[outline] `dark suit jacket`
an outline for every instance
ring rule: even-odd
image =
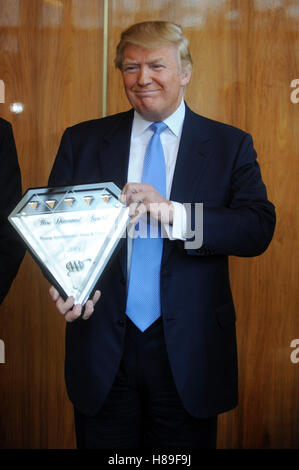
[[[275,224],[274,207],[268,200],[250,135],[236,128],[201,117],[187,108],[172,186],[170,200],[190,203],[203,202],[203,245],[199,248],[186,250],[183,242],[165,239],[161,269],[161,305],[166,344],[174,380],[186,410],[195,417],[209,417],[235,407],[238,399],[237,384],[237,359],[235,327],[235,313],[229,280],[228,255],[253,256],[261,254],[267,247],[272,237]],[[125,332],[126,282],[126,242],[106,269],[98,284],[102,294],[89,321],[79,320],[66,325],[66,381],[70,398],[78,409],[87,414],[97,413],[111,386],[121,360]],[[90,183],[97,181],[114,181],[121,189],[126,182],[133,111],[79,124],[65,131],[49,181],[50,185]]]
[[[0,118],[0,160],[1,164],[0,179],[1,196],[0,197],[0,303],[2,302],[7,293],[16,274],[25,252],[23,244],[14,230],[6,218],[21,198],[21,180],[20,169],[18,163],[17,153],[13,135],[12,127],[10,123]]]

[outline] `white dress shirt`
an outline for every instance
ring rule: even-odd
[[[166,199],[169,199],[180,141],[185,113],[185,102],[182,100],[181,104],[173,114],[163,121],[168,127],[160,136],[165,158],[166,172]],[[149,141],[153,134],[149,127],[152,123],[146,120],[139,114],[135,110],[132,129],[128,170],[127,182],[141,183],[142,177],[143,163],[146,149]],[[186,227],[186,213],[182,204],[172,201],[174,208],[173,224],[170,226],[164,224],[167,235],[170,239],[180,239],[185,240],[184,236]]]
[[[185,104],[183,99],[180,105],[175,112],[163,121],[168,127],[160,136],[165,158],[166,172],[166,199],[169,199],[180,141],[185,113]],[[142,179],[143,162],[147,146],[153,133],[148,127],[153,123],[146,120],[139,114],[135,110],[132,128],[128,169],[127,182],[131,182],[140,183]],[[163,224],[163,236],[165,236],[165,231],[167,237],[172,240],[176,239],[185,240],[186,222],[186,212],[183,205],[175,201],[171,201],[174,208],[172,225]],[[132,238],[128,237],[128,270],[130,266],[132,244]]]

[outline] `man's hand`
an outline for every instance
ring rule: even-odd
[[[52,285],[49,291],[52,300],[56,303],[56,307],[61,314],[64,315],[66,321],[71,322],[79,318],[82,312],[82,305],[78,304],[74,306],[74,298],[69,296],[65,302],[53,286]],[[96,290],[94,294],[93,299],[87,301],[85,306],[84,313],[81,319],[87,320],[92,314],[94,310],[94,306],[100,298],[101,294],[100,290]]]
[[[120,196],[120,201],[130,206],[129,215],[131,218],[131,223],[135,223],[140,218],[142,214],[149,213],[151,217],[162,222],[162,223],[172,225],[173,221],[173,206],[171,202],[163,197],[152,185],[137,183],[127,183],[124,188]]]

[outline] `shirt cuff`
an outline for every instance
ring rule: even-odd
[[[172,225],[164,224],[163,227],[166,233],[167,238],[171,240],[181,240],[185,241],[186,239],[187,217],[186,210],[183,204],[177,202],[171,201],[173,206],[173,221]]]

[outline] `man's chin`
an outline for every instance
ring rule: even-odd
[[[146,120],[153,122],[161,121],[167,117],[167,116],[163,115],[165,114],[159,110],[151,108],[141,107],[143,108],[135,108],[138,113]]]

